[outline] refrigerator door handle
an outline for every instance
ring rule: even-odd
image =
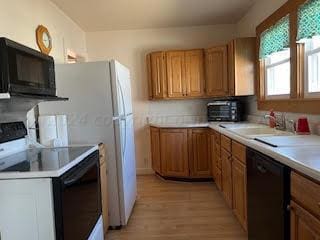
[[[124,135],[124,141],[122,154],[124,160],[125,158],[126,147],[127,143],[126,145],[127,141],[127,122],[126,118],[120,120],[125,122]]]

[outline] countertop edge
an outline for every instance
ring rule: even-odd
[[[59,177],[69,170],[74,167],[82,161],[88,156],[94,152],[99,149],[98,145],[89,145],[93,147],[79,156],[74,160],[62,168],[58,170],[54,171],[33,172],[5,172],[0,174],[0,180],[4,180],[23,179],[46,178],[52,178]],[[84,146],[86,145],[81,145]]]

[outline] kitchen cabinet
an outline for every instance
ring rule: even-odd
[[[234,213],[238,219],[244,229],[247,229],[247,200],[246,193],[247,195],[246,184],[246,166],[241,162],[235,158],[233,158],[232,165],[232,179],[233,205],[233,209]]]
[[[246,148],[245,146],[234,141],[232,141],[232,181],[233,203],[233,210],[235,215],[238,219],[242,226],[246,230],[247,228],[247,179],[246,174],[247,176],[246,161]]]
[[[167,90],[166,69],[166,65],[165,52],[155,52],[147,55],[147,63],[148,79],[149,95],[149,99],[162,99],[166,97],[167,95]]]
[[[298,204],[293,201],[291,201],[290,208],[291,208],[290,212],[291,216],[291,240],[319,240],[320,238],[320,220],[315,217],[306,210],[304,209]]]
[[[160,129],[160,151],[162,172],[164,176],[171,177],[189,177],[188,149],[188,129]]]
[[[205,58],[206,80],[206,96],[210,97],[225,96],[229,95],[228,74],[228,70],[227,66],[228,62],[227,56],[228,57],[227,45],[223,46],[213,47],[205,50]]]
[[[232,160],[231,153],[226,150],[227,149],[222,148],[221,151],[221,156],[222,166],[221,170],[222,176],[222,192],[225,199],[229,207],[232,208],[233,200],[233,189],[232,180],[233,182],[232,175]]]
[[[186,95],[189,97],[200,97],[204,96],[205,92],[204,66],[204,52],[201,48],[201,50],[194,50],[186,51],[185,54],[185,68],[186,74],[185,72],[186,82]]]
[[[212,178],[212,164],[210,158],[210,152],[209,144],[210,146],[209,129],[205,128],[180,128],[176,129],[172,128],[162,128],[150,127],[151,149],[152,167],[155,172],[161,176],[166,177],[197,179],[208,179]]]
[[[168,98],[181,98],[186,96],[186,75],[185,56],[185,52],[183,51],[170,51],[166,53],[167,74],[168,94]]]
[[[151,144],[151,148],[152,166],[153,170],[157,173],[161,173],[161,167],[160,148],[160,130],[157,128],[152,127],[150,128]]]
[[[252,37],[248,38],[240,38],[232,40],[228,45],[228,80],[229,96],[241,96],[254,95],[255,66],[256,48],[256,38]]]
[[[104,233],[106,236],[109,227],[108,206],[108,188],[107,183],[108,185],[107,176],[107,171],[106,152],[105,145],[103,144],[99,144],[99,153],[100,167],[100,171],[101,191],[101,199],[102,211],[103,223]]]
[[[217,132],[213,130],[210,130],[209,133],[209,156],[211,161],[212,171],[213,178],[219,190],[222,190],[222,186],[221,165],[221,157],[220,138],[220,134]]]
[[[235,96],[245,96],[254,94],[255,64],[255,38],[239,38],[231,41],[227,44],[219,46],[215,46],[204,50],[202,49],[189,50],[167,51],[154,52],[147,55],[147,64],[149,84],[149,99],[177,99],[200,98]]]
[[[293,171],[291,174],[291,198],[292,200],[290,204],[291,218],[291,240],[320,240],[320,183],[308,178],[303,176],[298,173]]]
[[[206,128],[200,128],[198,129],[191,129],[188,131],[189,143],[189,159],[190,173],[191,177],[198,178],[209,178],[212,176],[211,167],[211,163],[209,157],[209,151],[208,147],[209,143],[209,138],[208,129]]]

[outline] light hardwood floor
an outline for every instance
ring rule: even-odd
[[[228,207],[216,187],[214,183],[190,183],[166,181],[156,176],[138,176],[138,199],[128,226],[120,231],[110,231],[107,238],[109,240],[209,240],[246,240],[247,238],[245,233],[233,215],[232,211]]]

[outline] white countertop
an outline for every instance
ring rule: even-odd
[[[220,133],[238,142],[262,153],[272,158],[277,161],[282,163],[290,167],[295,170],[300,172],[316,180],[320,181],[320,145],[316,144],[311,144],[310,139],[318,138],[318,136],[299,136],[300,139],[305,139],[306,141],[299,146],[287,146],[284,143],[282,147],[273,147],[263,143],[261,143],[253,139],[246,138],[232,132],[228,129],[241,127],[241,125],[246,125],[249,123],[240,122],[242,123],[230,123],[215,122],[211,123],[151,123],[150,126],[161,128],[189,128],[208,127],[215,130]],[[250,127],[257,127],[262,125],[250,123]],[[287,137],[281,136],[281,140],[285,141]],[[228,128],[223,128],[218,125],[224,125]]]
[[[304,146],[296,147],[298,146],[288,147],[272,147],[265,144],[257,141],[253,139],[248,139],[241,136],[233,133],[226,128],[219,127],[219,123],[210,123],[209,127],[232,139],[264,154],[272,158],[277,161],[282,163],[316,180],[320,181],[320,146]]]
[[[59,177],[82,161],[88,156],[92,153],[99,149],[97,145],[95,146],[87,146],[89,150],[86,150],[79,155],[78,154],[73,158],[71,159],[65,156],[61,156],[58,151],[57,154],[52,154],[48,151],[43,156],[41,152],[42,161],[41,159],[42,164],[41,169],[37,162],[38,160],[29,163],[29,170],[21,171],[6,171],[0,172],[0,180],[9,179],[35,178],[50,178]],[[0,159],[0,161],[3,160],[2,165],[5,165],[6,160],[11,162],[18,161],[13,164],[19,164],[20,159],[22,161],[27,159],[25,151],[20,153],[19,152],[11,156],[4,158]],[[69,146],[70,148],[78,147],[80,146]],[[46,165],[44,168],[44,162],[45,161]],[[64,164],[63,161],[67,161]]]

